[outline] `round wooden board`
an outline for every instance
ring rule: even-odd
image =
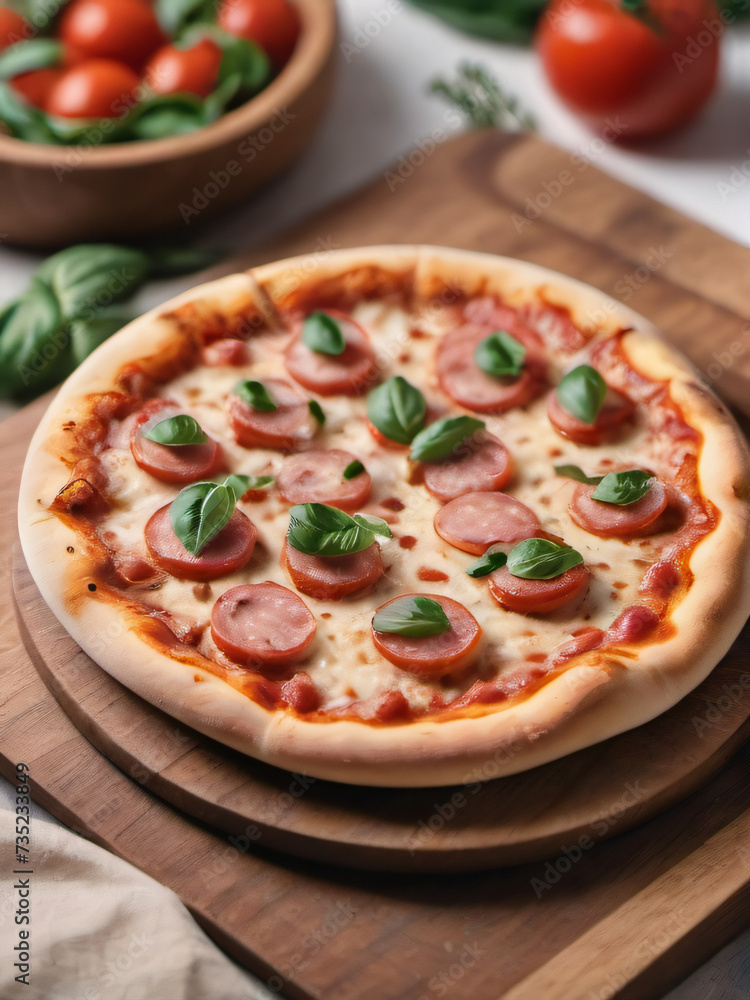
[[[408,872],[475,870],[569,855],[646,820],[693,791],[714,774],[750,733],[747,708],[749,624],[707,681],[670,711],[646,725],[542,767],[507,778],[492,780],[492,761],[488,761],[486,781],[465,786],[421,789],[391,789],[349,786],[291,774],[239,754],[178,723],[119,684],[81,651],[40,597],[17,544],[14,555],[14,591],[20,631],[27,651],[49,689],[79,730],[126,774],[182,811],[229,834],[234,847],[244,850],[265,848],[334,864]]]

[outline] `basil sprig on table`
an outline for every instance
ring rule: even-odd
[[[410,637],[427,637],[441,634],[451,629],[451,624],[441,605],[432,599],[422,596],[408,596],[392,601],[378,611],[373,617],[372,626],[375,632],[403,635]]]
[[[367,411],[368,419],[378,431],[390,440],[403,445],[410,444],[418,432],[423,428],[426,414],[426,402],[422,392],[401,376],[393,376],[372,391],[367,397]]]
[[[548,0],[410,0],[413,4],[443,19],[455,27],[469,34],[489,39],[508,42],[527,42],[531,37],[534,25]]]
[[[266,388],[262,382],[254,380],[243,380],[236,384],[232,391],[253,409],[257,411],[266,412],[272,412],[278,409],[277,404],[273,402]]]
[[[559,402],[568,413],[585,423],[591,425],[595,423],[600,411],[607,393],[607,385],[600,373],[588,365],[581,365],[565,375],[558,385],[556,391]]]
[[[131,296],[150,278],[187,273],[214,262],[216,255],[207,251],[161,249],[152,252],[111,244],[82,244],[70,247],[48,258],[32,277],[30,287],[0,309],[0,396],[26,400],[38,395],[62,381],[101,343],[131,319],[117,304]]]
[[[654,478],[652,474],[639,470],[629,470],[617,473],[612,472],[602,476],[587,477],[579,467],[572,465],[554,466],[556,474],[562,475],[587,485],[594,485],[598,488],[591,494],[591,498],[603,502],[624,506],[634,503],[643,498],[649,492]]]
[[[197,556],[205,547],[229,522],[235,509],[237,497],[232,484],[219,484],[211,482],[198,482],[184,488],[170,505],[170,520],[175,533],[187,551]]]
[[[414,437],[409,458],[415,461],[436,462],[448,457],[466,440],[477,431],[485,427],[484,421],[466,416],[444,418],[431,424]]]
[[[570,546],[558,543],[542,538],[530,538],[521,542],[512,549],[507,560],[507,568],[512,575],[523,579],[538,580],[551,579],[584,562],[583,556]]]
[[[309,503],[293,506],[290,510],[290,520],[287,536],[288,543],[300,552],[317,556],[337,556],[355,553],[368,548],[373,544],[376,535],[391,537],[391,532],[386,522],[376,517],[359,513],[352,517],[339,509],[321,503]]]
[[[161,421],[144,433],[144,437],[153,442],[170,447],[192,445],[204,443],[209,439],[196,419],[190,415],[180,414]]]
[[[479,368],[489,375],[497,377],[517,377],[521,373],[526,355],[526,347],[505,330],[492,332],[478,344],[474,352],[474,359]]]
[[[337,356],[345,351],[346,343],[341,328],[337,321],[324,312],[316,312],[311,314],[304,320],[302,332],[302,342],[314,352]]]

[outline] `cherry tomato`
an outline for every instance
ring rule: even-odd
[[[1,50],[21,40],[32,37],[33,32],[29,27],[24,19],[19,14],[7,7],[0,7],[0,50]]]
[[[58,35],[66,46],[83,53],[90,59],[113,59],[139,71],[149,58],[166,40],[152,8],[142,0],[74,0],[64,11],[60,20]]]
[[[10,83],[14,90],[21,95],[30,103],[39,108],[45,108],[49,95],[51,91],[63,74],[64,70],[54,67],[49,67],[21,74],[13,78]]]
[[[205,98],[215,87],[223,50],[211,39],[205,38],[189,49],[183,51],[172,45],[166,46],[157,51],[148,63],[145,73],[146,79],[156,94],[164,95],[179,92],[189,92]]]
[[[94,118],[121,117],[133,103],[133,96],[140,83],[138,75],[131,68],[113,60],[95,59],[66,70],[52,89],[46,102],[45,109],[49,114],[65,117],[80,118]]]
[[[715,87],[723,22],[719,19],[714,0],[644,0],[635,14],[624,10],[620,0],[553,0],[540,20],[535,42],[550,83],[563,102],[609,138],[627,140],[666,131],[690,119],[708,99]]]
[[[265,50],[277,68],[281,68],[289,59],[296,45],[300,30],[300,18],[297,10],[289,0],[223,0],[219,9],[218,22],[222,28],[233,35],[253,41]]]

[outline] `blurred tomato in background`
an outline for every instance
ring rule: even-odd
[[[706,102],[715,88],[724,23],[713,0],[553,0],[539,21],[535,43],[548,79],[562,101],[597,130],[618,117],[621,139],[628,140],[667,131],[692,118]]]

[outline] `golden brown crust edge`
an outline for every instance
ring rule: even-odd
[[[74,618],[60,601],[61,585],[71,566],[62,555],[75,536],[59,520],[40,509],[60,482],[60,463],[45,450],[45,442],[77,395],[106,383],[107,374],[143,347],[152,350],[160,316],[192,298],[256,295],[253,277],[267,290],[288,261],[253,270],[251,278],[239,274],[196,289],[148,314],[103,347],[69,381],[44,418],[31,446],[21,493],[18,521],[27,561],[46,601],[77,641],[115,677],[150,702],[211,737],[273,764],[324,778],[352,783],[401,786],[436,785],[478,780],[514,773],[557,758],[647,721],[670,707],[704,678],[740,630],[750,608],[749,521],[745,489],[750,477],[747,449],[721,404],[697,383],[685,362],[651,334],[650,324],[615,302],[607,306],[610,333],[624,325],[638,326],[639,333],[627,335],[627,350],[635,364],[660,365],[680,404],[696,422],[706,438],[699,471],[707,492],[724,514],[717,529],[696,550],[691,561],[697,580],[675,614],[678,634],[664,643],[639,650],[636,660],[589,653],[526,700],[476,718],[379,727],[353,722],[309,723],[290,714],[267,712],[209,673],[174,661],[143,642],[109,606],[90,602]],[[479,267],[491,276],[484,289],[505,292],[542,283],[584,318],[606,298],[592,289],[532,265],[485,255],[423,247],[417,254],[417,286],[426,289],[448,271],[453,282],[468,283]],[[393,247],[337,252],[318,265],[331,274],[385,253],[388,266],[393,259]],[[720,564],[724,579],[710,569]],[[204,677],[199,685],[193,679],[197,671]]]

